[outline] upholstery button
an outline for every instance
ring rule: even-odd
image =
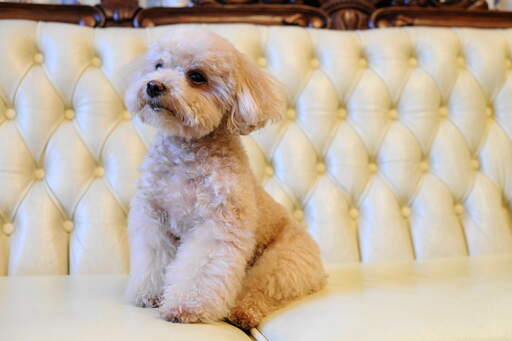
[[[368,66],[368,62],[367,62],[366,58],[362,57],[359,60],[359,66],[363,68],[366,68]]]
[[[127,120],[131,120],[132,116],[130,112],[128,110],[124,110],[122,115],[123,119]]]
[[[36,53],[34,56],[34,63],[37,64],[42,64],[44,60],[44,58],[42,54],[40,53]]]
[[[294,214],[295,219],[299,221],[303,221],[304,217],[304,212],[302,210],[298,209],[296,211],[295,209],[293,216]]]
[[[66,232],[70,232],[74,229],[74,225],[72,221],[68,220],[64,221],[62,226],[63,228]]]
[[[273,168],[270,166],[266,166],[265,169],[265,174],[269,177],[273,176]]]
[[[377,164],[375,162],[371,162],[370,164],[369,162],[369,169],[371,173],[376,173],[378,169]]]
[[[347,112],[345,108],[341,107],[338,110],[338,115],[339,119],[344,120],[347,116]]]
[[[326,169],[326,167],[324,163],[323,162],[319,162],[316,167],[317,172],[321,174],[325,173]]]
[[[461,204],[457,204],[454,206],[454,210],[457,215],[462,215],[464,212],[464,208]]]
[[[101,58],[95,57],[94,57],[91,62],[92,65],[96,67],[100,67],[102,64],[101,60],[99,59]]]
[[[457,59],[457,62],[460,67],[464,67],[466,63],[464,58],[463,56],[459,56]]]
[[[423,172],[427,172],[429,168],[428,162],[427,161],[424,161],[420,162],[420,171]]]
[[[359,213],[358,209],[354,208],[352,208],[349,210],[349,214],[352,219],[358,219],[359,215]]]
[[[66,111],[65,109],[64,115],[66,119],[71,120],[75,117],[75,112],[71,109],[67,109]]]
[[[265,57],[259,57],[257,61],[258,65],[262,67],[266,67],[267,65],[267,61]]]
[[[98,166],[94,171],[94,175],[97,177],[102,177],[104,174],[104,168],[100,166]]]
[[[389,117],[394,120],[395,119],[399,118],[398,117],[398,113],[396,109],[391,109],[389,112]]]
[[[441,117],[445,117],[448,116],[448,108],[445,106],[444,106],[439,109],[439,113]]]
[[[480,164],[478,159],[472,159],[471,162],[471,167],[473,170],[477,170],[480,169]]]
[[[311,61],[311,67],[315,69],[319,68],[320,64],[319,60],[317,58],[313,58]]]
[[[413,57],[412,56],[409,60],[409,65],[414,68],[415,67],[417,66],[417,59]]]
[[[401,208],[401,212],[404,217],[407,218],[410,216],[411,212],[410,208],[408,206],[404,206]]]
[[[8,119],[12,120],[16,118],[16,114],[15,110],[11,108],[12,109],[8,109],[5,113],[5,115]]]
[[[35,170],[34,175],[37,180],[39,180],[43,179],[45,175],[45,171],[41,168],[39,168]]]
[[[8,236],[12,234],[14,230],[14,225],[11,223],[5,223],[2,229],[5,235],[6,234]]]
[[[493,111],[492,107],[488,106],[486,109],[485,113],[487,117],[492,117],[493,113]]]
[[[293,108],[289,108],[286,115],[289,120],[294,120],[296,116],[296,112]]]

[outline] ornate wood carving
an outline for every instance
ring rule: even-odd
[[[145,27],[159,25],[183,23],[247,23],[265,25],[293,25],[317,28],[330,28],[342,30],[361,29],[379,27],[420,25],[429,26],[457,26],[495,28],[512,27],[512,12],[488,11],[486,0],[192,0],[190,7],[174,8],[140,8],[137,0],[102,0],[100,5],[95,6],[73,5],[50,5],[0,2],[0,19],[24,19],[44,21],[54,21],[79,24],[92,27],[121,26]],[[61,0],[69,4],[70,0]]]
[[[101,6],[97,6],[102,9],[105,17],[105,22],[106,26],[131,26],[134,17],[139,9],[138,2],[137,0],[101,0]]]
[[[466,11],[458,9],[447,9],[443,11],[437,11],[434,9],[402,8],[384,8],[376,11],[370,18],[370,27],[375,28],[391,27],[414,26],[454,27],[452,26],[482,28],[508,28],[512,27],[512,12],[505,12],[476,10]]]
[[[52,5],[36,4],[14,3],[5,2],[0,4],[0,19],[24,19],[42,21],[52,21],[76,24],[92,27],[103,26],[105,22],[105,18],[101,10],[91,6],[73,5]]]
[[[374,5],[367,1],[334,0],[326,3],[322,7],[330,17],[333,28],[343,30],[351,30],[368,28],[368,21],[371,14],[375,9]]]
[[[260,5],[256,6],[246,5],[208,5],[208,6],[192,8],[188,7],[180,8],[149,8],[141,10],[135,17],[134,22],[134,27],[145,27],[159,25],[183,23],[247,23],[263,25],[296,25],[305,27],[322,28],[328,28],[328,18],[326,14],[319,9],[313,7],[301,5]]]

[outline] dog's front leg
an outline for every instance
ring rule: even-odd
[[[240,289],[248,258],[254,247],[254,238],[252,232],[243,229],[238,226],[229,226],[225,221],[222,223],[210,221],[194,228],[182,241],[175,259],[167,268],[163,302],[160,310],[163,317],[169,321],[187,323],[217,321],[227,316]]]
[[[157,210],[138,193],[132,200],[130,213],[128,219],[128,225],[130,245],[131,263],[130,277],[125,294],[128,300],[138,306],[147,307],[155,307],[159,305],[163,291],[165,269],[174,257],[177,247],[177,242],[165,234],[162,227],[163,219],[163,212]]]

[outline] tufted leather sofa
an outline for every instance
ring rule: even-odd
[[[345,32],[232,24],[210,26],[283,82],[288,90],[289,106],[283,121],[243,139],[254,171],[267,190],[305,224],[319,244],[330,275],[328,288],[270,315],[251,336],[259,340],[408,340],[512,340],[512,31],[420,28]],[[0,340],[250,340],[250,336],[224,323],[209,325],[176,325],[162,321],[154,310],[131,307],[121,298],[129,266],[126,230],[126,217],[138,174],[137,169],[155,133],[125,110],[122,99],[127,80],[122,69],[132,58],[144,52],[150,42],[172,32],[172,26],[143,29],[93,29],[63,24],[4,20],[0,22],[0,265],[0,304]]]

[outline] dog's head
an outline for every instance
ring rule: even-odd
[[[266,121],[278,119],[285,109],[285,101],[282,89],[276,81],[235,49],[231,44],[217,35],[205,30],[191,29],[180,29],[170,37],[156,43],[151,46],[135,79],[127,90],[125,100],[129,110],[139,115],[143,121],[169,134],[190,139],[196,139],[206,135],[220,127],[224,127],[232,133],[244,135],[263,126]]]

